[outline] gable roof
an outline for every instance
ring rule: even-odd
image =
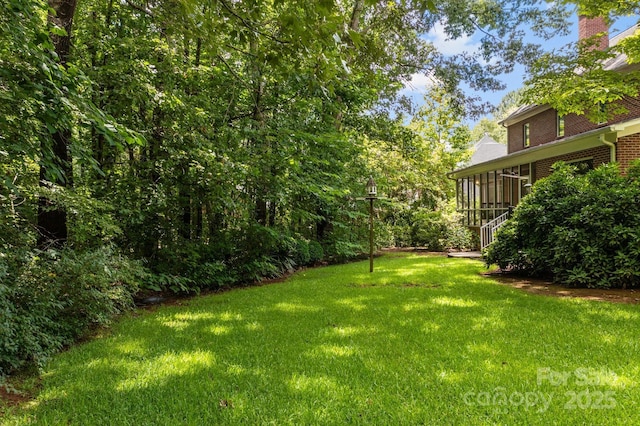
[[[466,165],[468,167],[495,159],[507,155],[507,147],[505,144],[501,144],[496,141],[486,133],[473,147],[473,153],[470,159]]]

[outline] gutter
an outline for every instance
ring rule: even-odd
[[[465,177],[470,175],[515,166],[521,164],[534,162],[596,147],[605,144],[611,147],[610,143],[614,143],[619,135],[619,129],[610,126],[599,128],[589,132],[572,136],[552,142],[543,144],[520,150],[499,158],[452,171],[447,174],[450,178],[456,178]],[[640,120],[638,124],[640,128]]]
[[[609,146],[611,162],[615,162],[617,154],[616,149],[616,142],[620,138],[635,134],[640,133],[640,118],[636,118],[627,121],[595,129],[591,131],[517,151],[502,157],[454,170],[446,174],[449,179],[455,179],[521,164],[534,162],[604,145]]]

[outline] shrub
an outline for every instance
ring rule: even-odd
[[[307,240],[300,238],[295,239],[295,244],[293,256],[293,260],[296,266],[304,266],[309,265],[311,256],[310,253],[310,248],[309,243]]]
[[[237,272],[228,266],[232,262],[233,251],[224,236],[220,236],[220,239],[207,244],[201,241],[185,241],[180,245],[175,245],[169,250],[161,250],[158,254],[159,260],[153,269],[153,274],[149,278],[145,287],[156,291],[167,290],[177,293],[196,293],[205,288],[218,288],[234,284],[238,279]]]
[[[441,251],[445,248],[442,239],[446,232],[446,228],[442,222],[441,213],[436,211],[429,211],[424,209],[420,209],[413,214],[413,224],[411,228],[411,238],[414,246],[424,247],[433,251]]]
[[[554,174],[537,182],[530,195],[524,198],[515,210],[512,218],[497,232],[495,242],[486,250],[486,263],[532,275],[551,274],[555,280],[572,286],[605,288],[639,286],[640,280],[640,185],[636,177],[639,172],[638,164],[633,165],[626,177],[621,176],[615,164],[604,165],[585,174],[578,173],[575,167],[559,163],[554,166]]]
[[[394,239],[394,247],[409,247],[414,245],[412,235],[412,227],[406,223],[402,225],[392,225],[391,231],[392,231]]]
[[[413,215],[411,231],[411,237],[412,245],[424,247],[430,250],[437,251],[468,248],[473,245],[473,240],[471,232],[461,224],[460,216],[452,210],[443,206],[441,209],[435,211],[422,208],[416,210]]]
[[[366,249],[361,244],[338,240],[327,245],[325,251],[329,261],[335,263],[342,263],[362,256]]]
[[[317,241],[313,240],[309,242],[309,264],[313,266],[324,259],[324,251],[322,245]]]
[[[253,223],[240,230],[231,230],[218,234],[214,240],[206,242],[200,241],[185,241],[158,252],[158,258],[153,267],[153,273],[146,281],[145,288],[158,291],[166,290],[178,293],[186,293],[197,292],[204,288],[215,288],[257,281],[267,278],[275,278],[292,271],[297,267],[316,263],[324,257],[322,247],[316,242],[312,244],[304,238],[296,234],[293,236],[287,232],[276,228],[263,226]]]
[[[25,252],[19,257],[5,253],[0,258],[0,308],[2,323],[0,330],[0,377],[29,362],[41,365],[51,355],[83,334],[92,327],[108,324],[115,315],[133,307],[133,294],[138,290],[138,282],[145,272],[140,265],[125,258],[109,247],[79,253],[69,249],[61,251]]]

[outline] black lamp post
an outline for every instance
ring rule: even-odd
[[[370,216],[369,221],[369,227],[370,259],[370,272],[373,272],[373,268],[374,238],[373,215],[373,208],[374,200],[377,199],[377,187],[374,180],[371,176],[366,186],[367,196],[364,198],[370,202],[369,211]]]

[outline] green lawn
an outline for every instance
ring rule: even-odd
[[[165,307],[121,320],[108,335],[62,353],[44,370],[41,390],[36,400],[23,410],[5,414],[3,424],[146,425],[273,424],[640,424],[640,311],[638,306],[530,295],[478,275],[485,267],[478,261],[394,253],[376,260],[376,271],[370,275],[366,262],[301,271],[285,282],[196,298],[180,306]]]

